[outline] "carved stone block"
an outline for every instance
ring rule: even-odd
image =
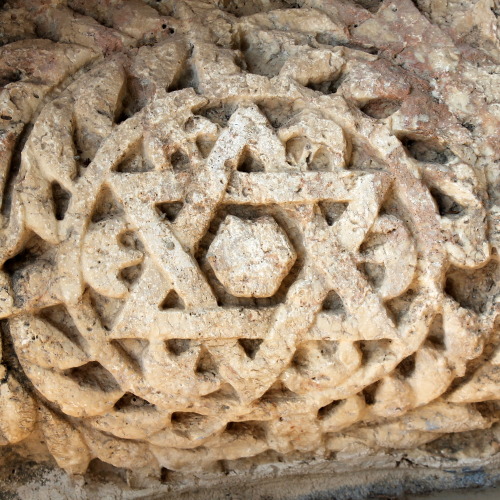
[[[499,231],[499,135],[498,12],[474,1],[481,21],[462,13],[448,19],[437,1],[326,1],[74,0],[51,2],[18,0],[3,7],[0,55],[0,315],[2,319],[0,363],[0,444],[41,461],[32,443],[42,438],[46,452],[67,472],[83,475],[93,459],[148,476],[175,470],[189,481],[190,474],[219,467],[230,470],[247,457],[252,463],[306,460],[341,461],[347,457],[407,450],[429,457],[429,444],[459,433],[483,429],[498,438],[500,386],[499,315],[500,306]]]

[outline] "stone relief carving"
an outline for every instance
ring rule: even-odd
[[[378,11],[350,3],[305,1],[297,9],[285,2],[104,2],[71,0],[57,3],[19,2],[4,13],[18,16],[1,49],[0,184],[2,194],[0,295],[3,359],[0,369],[0,445],[19,443],[39,431],[57,464],[74,475],[84,473],[93,457],[118,467],[190,471],[272,450],[326,455],[347,450],[415,448],[449,433],[488,428],[498,420],[500,358],[498,348],[499,281],[494,161],[498,158],[498,112],[481,102],[481,91],[470,91],[471,65],[445,34],[428,23],[411,2],[384,2]],[[430,31],[424,49],[386,30],[402,19],[414,19]],[[439,47],[424,54],[437,39]]]

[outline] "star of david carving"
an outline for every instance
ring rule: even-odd
[[[428,297],[414,296],[404,322],[399,323],[389,313],[385,302],[406,292],[416,272],[416,249],[409,231],[398,217],[380,212],[394,178],[387,171],[346,169],[333,162],[331,168],[304,163],[304,134],[314,126],[325,127],[325,120],[315,121],[311,112],[295,116],[288,126],[276,131],[255,104],[239,105],[222,130],[193,111],[207,102],[190,91],[182,91],[184,105],[179,109],[176,95],[157,100],[118,127],[100,148],[74,194],[57,232],[42,235],[57,244],[58,278],[29,303],[42,308],[63,303],[79,335],[84,352],[77,349],[55,370],[35,362],[25,368],[43,395],[57,401],[67,415],[97,419],[94,424],[106,428],[118,417],[127,415],[114,406],[130,392],[165,412],[189,411],[215,418],[215,430],[231,419],[279,417],[292,404],[295,413],[309,415],[333,400],[349,401],[368,385],[383,378],[379,391],[381,403],[371,410],[385,414],[392,409],[385,401],[400,382],[397,374],[390,374],[400,361],[414,352],[431,327],[432,318],[437,314]],[[261,216],[286,230],[299,256],[283,290],[268,299],[240,300],[227,293],[223,299],[206,266],[204,239],[226,217],[238,217],[243,212],[255,222]],[[20,341],[32,329],[51,332],[51,338],[67,343],[46,319],[32,318],[14,303],[12,327]],[[122,299],[123,305],[110,324],[102,322],[87,284],[102,295]],[[78,366],[91,367],[101,384],[112,375],[107,388],[80,387]],[[97,216],[95,211],[104,192],[119,204],[108,215]],[[460,311],[447,299],[435,295],[448,325]],[[435,349],[421,347],[414,361],[435,356],[436,371],[447,369]],[[137,264],[141,269],[129,287],[116,279],[119,272]],[[369,280],[363,266],[383,266],[384,274],[377,284]],[[417,369],[404,387],[408,393],[429,376]],[[330,121],[330,141],[343,148],[342,129]],[[126,248],[119,242],[133,233],[141,248]],[[156,429],[165,429],[164,414],[155,410]],[[103,233],[106,239],[97,259],[91,254]],[[282,139],[293,143],[293,154],[286,150]],[[378,235],[371,246],[365,244],[369,235]],[[457,357],[456,370],[463,370],[464,361]],[[84,269],[69,275],[64,269],[80,270],[80,258]],[[470,341],[471,356],[477,349],[475,341]]]
[[[134,287],[113,329],[108,335],[108,339],[139,338],[149,341],[149,351],[154,360],[155,371],[161,365],[163,377],[185,379],[186,395],[197,390],[199,395],[219,389],[222,380],[231,384],[243,400],[249,402],[261,396],[290,362],[297,342],[310,339],[309,334],[326,297],[333,290],[339,294],[348,314],[368,339],[393,338],[397,334],[378,296],[357,268],[354,256],[376,218],[390,181],[389,176],[382,172],[367,173],[340,171],[291,173],[285,161],[283,146],[257,108],[251,105],[237,110],[218,139],[199,174],[200,179],[183,186],[171,169],[133,174],[112,173],[108,183],[122,204],[127,207],[127,220],[138,230],[147,249],[143,274]],[[217,205],[286,205],[303,232],[307,256],[302,270],[290,288],[284,302],[276,306],[259,309],[235,307],[220,307],[194,257],[195,247],[207,229]],[[219,379],[210,384],[203,383],[203,376],[194,374],[202,343],[214,358],[219,368]],[[344,213],[331,228],[315,207],[318,191],[323,191],[322,200],[348,204]],[[182,355],[184,371],[178,370],[179,362],[162,347],[163,343],[180,339],[197,341],[198,347]],[[263,162],[264,172],[246,174],[235,169],[247,148]],[[173,223],[163,220],[154,206],[180,202],[184,203]],[[240,343],[240,339],[263,340],[253,359],[248,357]],[[160,304],[172,291],[182,299],[183,308],[160,309]],[[259,371],[259,382],[252,384],[252,371]],[[272,159],[265,155],[270,149],[277,152]],[[143,192],[143,186],[152,186],[148,192]],[[328,321],[343,321],[338,317]],[[224,340],[223,349],[217,344]],[[199,160],[195,154],[195,166]]]
[[[273,450],[278,453],[305,452],[324,457],[347,444],[398,447],[400,437],[410,448],[433,439],[440,430],[427,431],[429,414],[445,432],[484,428],[492,423],[474,404],[498,397],[495,385],[498,356],[479,358],[484,341],[492,340],[498,312],[494,289],[485,290],[499,268],[487,234],[486,184],[466,152],[479,137],[464,137],[464,127],[430,99],[428,82],[378,56],[299,33],[302,15],[322,16],[321,9],[282,9],[235,19],[227,39],[215,43],[186,9],[186,22],[167,40],[105,55],[104,61],[79,45],[38,40],[32,44],[42,67],[59,69],[58,78],[33,83],[30,69],[2,90],[17,110],[6,118],[2,156],[0,234],[0,337],[0,444],[17,443],[38,429],[58,463],[71,472],[83,473],[92,457],[128,469],[154,464],[178,471]],[[257,69],[249,54],[259,52],[261,38],[281,49]],[[1,57],[14,61],[27,50],[22,43],[7,46]],[[229,18],[214,8],[216,24],[223,33]],[[414,109],[427,106],[427,121],[414,119]],[[237,31],[245,41],[238,51],[232,37]],[[320,25],[331,33],[332,21],[326,14]],[[15,143],[22,151],[18,174],[16,162]],[[76,15],[57,6],[58,15]],[[21,126],[34,120],[22,138]]]

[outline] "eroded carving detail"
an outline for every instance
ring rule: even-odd
[[[296,258],[296,254],[286,235],[271,217],[262,217],[253,221],[247,221],[228,215],[210,247],[207,258],[214,269],[216,275],[225,287],[235,296],[252,297],[270,297],[276,292],[283,279],[291,268]]]
[[[156,10],[142,2],[108,3],[69,1],[67,6],[39,7],[39,30],[49,30],[49,16],[58,18],[55,42],[16,42],[0,49],[0,61],[23,57],[25,46],[39,46],[41,62],[49,51],[58,61],[57,70],[34,85],[27,60],[20,80],[5,85],[0,96],[12,119],[1,121],[0,179],[4,208],[1,233],[0,314],[20,368],[0,367],[0,445],[20,442],[38,425],[57,464],[73,473],[83,473],[93,457],[120,467],[190,470],[271,450],[309,452],[324,456],[343,449],[416,447],[446,433],[489,427],[498,417],[478,410],[473,403],[498,399],[498,355],[494,330],[499,299],[497,254],[491,252],[486,207],[488,188],[481,165],[473,157],[473,144],[482,149],[444,104],[434,103],[426,80],[376,55],[344,46],[350,38],[346,25],[307,1],[302,9],[281,9],[233,16],[212,5],[187,0],[171,11],[163,1]],[[483,300],[465,303],[458,272],[480,276],[477,287],[494,276]],[[364,20],[356,29],[360,40],[370,35],[366,23],[383,22],[377,14],[356,8]],[[13,153],[16,137],[30,120],[34,124],[22,142],[17,174]],[[39,110],[27,96],[16,109],[16,90],[48,97]],[[106,58],[69,81],[62,81],[99,55]],[[198,18],[205,10],[214,18],[211,31]],[[241,50],[235,50],[229,27],[241,37]],[[68,18],[92,37],[67,29]],[[20,384],[15,369],[24,371],[30,387]],[[302,32],[306,15],[314,35]]]

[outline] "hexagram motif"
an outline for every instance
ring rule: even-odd
[[[16,355],[41,402],[39,419],[50,450],[60,465],[72,472],[83,472],[93,456],[122,467],[159,466],[185,470],[222,459],[255,455],[266,450],[326,453],[340,449],[346,442],[371,441],[373,429],[359,424],[379,421],[405,442],[399,426],[411,414],[414,426],[405,437],[427,442],[446,431],[446,424],[430,431],[414,423],[432,409],[463,412],[471,428],[487,427],[490,423],[465,402],[476,401],[466,385],[442,398],[454,379],[465,375],[468,361],[478,357],[494,320],[491,308],[480,314],[461,306],[443,290],[443,274],[451,266],[476,269],[490,259],[481,189],[471,166],[457,157],[437,167],[432,162],[413,158],[397,136],[414,133],[398,111],[390,122],[359,111],[355,85],[348,77],[335,93],[316,91],[345,71],[376,71],[372,56],[360,51],[299,43],[276,75],[252,74],[235,65],[231,51],[196,38],[191,57],[182,39],[139,49],[145,59],[137,110],[121,123],[116,122],[131,65],[141,65],[139,56],[126,64],[119,56],[96,64],[43,107],[23,148],[19,178],[3,233],[0,315],[6,319]],[[12,373],[0,393],[3,399],[19,393],[23,425],[5,430],[0,408],[0,443],[17,442],[31,432],[37,418],[33,396],[23,391]],[[233,297],[233,305],[220,305],[216,290],[196,258],[203,246],[217,278]],[[199,80],[195,88],[165,91],[178,83],[189,58]],[[424,98],[423,90],[410,95],[404,83],[388,79],[387,88],[402,99]],[[77,52],[81,60],[66,70],[70,74],[95,56],[69,44],[64,50]],[[260,14],[240,22],[241,30],[265,30]],[[211,230],[219,210],[228,211],[216,235]],[[263,302],[274,295],[285,280],[283,300]],[[273,116],[273,102],[281,103],[286,116]],[[259,169],[240,170],[249,155]],[[62,446],[56,437],[62,428],[68,442]],[[286,39],[285,31],[269,31],[271,37]],[[460,218],[449,214],[451,206],[460,206]],[[311,59],[306,76],[299,60]],[[436,204],[436,190],[443,194]]]

